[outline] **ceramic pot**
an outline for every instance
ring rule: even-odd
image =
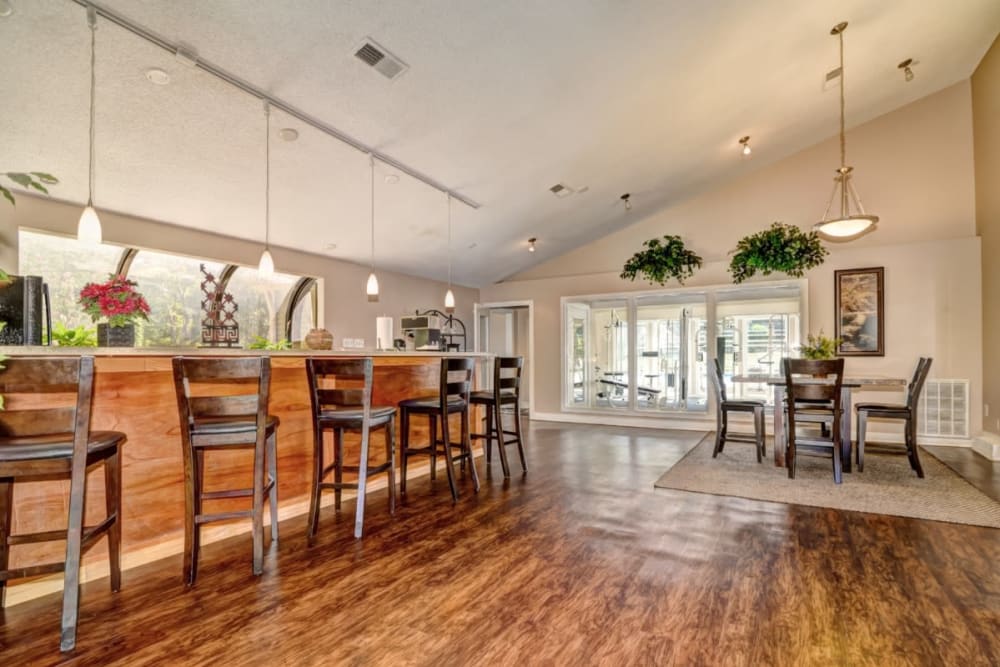
[[[133,347],[135,343],[135,331],[134,324],[129,324],[119,327],[112,327],[107,323],[98,323],[97,328],[98,347]]]
[[[333,334],[326,329],[318,328],[314,328],[309,331],[304,338],[304,345],[307,349],[320,350],[331,350],[333,346]]]

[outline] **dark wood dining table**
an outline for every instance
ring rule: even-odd
[[[906,389],[907,379],[870,376],[848,376],[843,379],[841,394],[842,415],[840,427],[842,436],[841,445],[843,472],[852,472],[852,419],[853,415],[852,400],[853,390],[861,388],[873,388]],[[783,410],[777,407],[783,405],[786,389],[786,382],[784,376],[758,375],[742,375],[732,377],[732,382],[751,383],[765,383],[772,387],[774,404],[773,411],[773,440],[774,462],[777,467],[784,467],[787,442]]]

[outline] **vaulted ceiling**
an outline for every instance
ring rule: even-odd
[[[481,204],[479,210],[452,204],[455,282],[477,287],[498,280],[632,222],[689,194],[800,150],[837,132],[836,88],[824,89],[824,74],[837,65],[837,43],[828,30],[846,19],[848,126],[858,124],[968,77],[1000,29],[1000,2],[989,0],[816,1],[558,0],[515,2],[456,0],[354,2],[247,0],[105,0],[99,4],[240,77]],[[96,206],[245,239],[264,240],[265,118],[259,101],[103,19],[97,34]],[[89,63],[89,35],[83,6],[69,0],[6,0],[14,12],[0,19],[0,62],[4,63],[0,109],[0,170],[46,170],[61,177],[53,196],[78,203],[86,201]],[[272,244],[365,263],[369,252],[369,176],[367,156],[276,110],[272,116]],[[380,266],[439,280],[447,275],[446,196],[383,164],[376,177],[376,261]],[[353,56],[368,36],[410,65],[404,75],[389,81]],[[915,79],[907,84],[896,64],[909,56],[917,60]],[[153,86],[143,74],[152,67],[167,71],[171,83]],[[559,199],[547,189],[559,182],[587,191]],[[753,159],[740,160],[737,139],[752,136]],[[286,143],[276,133],[286,127],[299,130],[298,140]],[[618,196],[631,191],[634,209],[626,213]],[[537,236],[539,253],[526,253],[527,238]]]

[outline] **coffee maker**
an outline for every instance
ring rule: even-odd
[[[51,336],[51,314],[48,287],[40,276],[9,276],[10,282],[0,288],[0,321],[7,323],[0,332],[0,345],[43,345],[43,327],[49,334],[44,340],[49,345]]]

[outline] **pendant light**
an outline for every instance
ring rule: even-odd
[[[270,139],[270,108],[269,103],[265,101],[264,105],[264,109],[266,120],[266,133],[265,154],[266,158],[265,195],[265,247],[261,255],[258,266],[258,276],[262,278],[268,278],[272,276],[274,272],[274,263],[269,248],[270,188],[270,161],[269,157]]]
[[[845,79],[843,36],[848,24],[842,21],[831,30],[831,34],[838,37],[840,49],[840,147],[841,165],[837,172],[832,193],[822,220],[814,225],[814,229],[822,237],[828,240],[843,241],[852,240],[873,229],[879,220],[878,216],[866,213],[851,181],[853,168],[846,165],[845,110],[844,77]],[[840,214],[831,218],[830,211],[839,192]],[[851,208],[852,201],[856,210],[852,215]]]
[[[452,289],[452,264],[451,241],[451,196],[448,192],[447,199],[448,241],[447,240],[448,262],[448,289],[445,296],[445,313],[452,314],[455,310],[455,298]]]
[[[95,60],[95,50],[97,22],[97,10],[92,6],[87,6],[87,19],[91,34],[91,51],[90,110],[89,143],[88,184],[88,202],[79,219],[77,237],[79,241],[92,244],[100,244],[102,240],[102,230],[100,221],[96,211],[93,206],[94,165],[95,113],[95,95],[96,83]]]
[[[377,277],[374,270],[375,244],[375,172],[374,159],[373,155],[369,152],[370,174],[370,193],[371,197],[370,210],[370,233],[371,245],[370,268],[371,270],[367,280],[366,289],[366,294],[369,302],[379,302],[379,286]]]

